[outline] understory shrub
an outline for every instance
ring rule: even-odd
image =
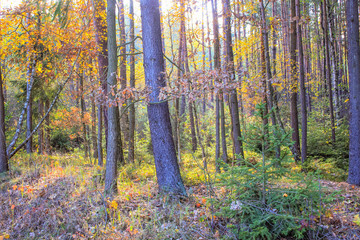
[[[323,204],[327,199],[322,195],[317,173],[304,174],[287,153],[289,151],[282,151],[278,158],[273,154],[279,146],[283,149],[291,144],[290,137],[279,129],[273,126],[262,126],[256,125],[248,126],[258,133],[257,138],[251,138],[252,144],[260,145],[262,150],[262,159],[258,161],[253,161],[252,158],[244,159],[243,162],[235,166],[222,166],[228,170],[220,174],[220,184],[228,191],[225,199],[221,199],[217,203],[220,209],[217,215],[227,221],[227,229],[239,239],[276,239],[282,237],[291,237],[299,239],[309,236],[312,230],[318,229],[317,222],[324,211]],[[258,117],[263,107],[263,105],[258,107]]]

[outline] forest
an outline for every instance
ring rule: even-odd
[[[9,239],[272,239],[329,239],[360,240],[360,71],[359,0],[44,0],[0,0],[0,240]]]

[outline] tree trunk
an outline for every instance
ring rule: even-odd
[[[120,80],[121,90],[123,90],[127,87],[126,60],[126,45],[125,47],[126,39],[125,26],[124,7],[123,0],[118,0],[118,18],[120,30],[120,62],[119,66],[120,72]],[[124,139],[124,145],[128,144],[129,138],[129,124],[128,111],[126,110],[121,117],[121,128],[123,133]],[[119,106],[121,110],[121,112],[124,108],[122,104],[121,106]]]
[[[216,148],[218,151],[216,155],[216,161],[218,161],[220,157],[220,143],[222,146],[222,158],[224,162],[227,162],[228,160],[226,141],[225,126],[225,121],[224,106],[222,90],[221,92],[220,90],[216,97],[216,128],[217,126],[216,133]],[[216,71],[220,72],[221,70],[220,46],[219,33],[218,19],[217,6],[217,0],[211,0],[212,7],[213,21],[214,43],[214,67]],[[220,171],[219,167],[220,166],[216,165],[218,171]],[[215,79],[215,81],[220,81],[220,79]]]
[[[297,60],[297,56],[296,52],[297,46],[296,20],[296,11],[295,0],[291,0],[290,3],[291,14],[290,35],[290,65],[291,87],[290,99],[291,121],[291,127],[293,132],[292,135],[292,141],[294,142],[293,149],[293,154],[296,162],[300,161],[300,145],[299,134],[298,117],[297,100],[298,90],[297,63],[296,65]]]
[[[359,69],[360,61],[359,30],[359,23],[358,0],[347,0],[346,9],[347,28],[348,36],[348,60],[350,92],[350,110],[349,129],[350,135],[349,158],[349,170],[348,181],[350,184],[354,184],[360,186],[360,108],[360,67]]]
[[[268,33],[268,29],[266,21],[266,17],[265,8],[262,0],[261,1],[261,5],[262,27],[262,40],[264,44],[263,55],[264,61],[263,65],[264,64],[263,68],[266,68],[262,71],[264,71],[264,79],[266,75],[267,86],[269,90],[269,102],[268,100],[271,118],[271,119],[273,127],[277,127],[277,123],[275,113],[275,101],[276,103],[274,90],[272,84],[272,76],[270,56],[270,51]],[[276,154],[276,159],[280,159],[280,146],[276,146],[275,148]],[[276,48],[274,44],[275,49],[273,49],[273,54],[274,70],[275,68],[275,64]],[[276,131],[274,131],[274,135],[275,139],[279,139],[278,138]],[[268,132],[268,127],[265,127],[265,134],[267,130]],[[265,90],[266,88],[266,82],[265,84]],[[275,8],[275,5],[272,7]],[[272,3],[275,4],[275,2]],[[273,11],[275,11],[274,8]],[[265,123],[264,126],[266,126]],[[274,31],[275,33],[275,28]]]
[[[91,97],[91,117],[92,119],[91,124],[92,122],[91,129],[92,146],[93,150],[93,156],[95,160],[95,163],[98,158],[97,143],[96,125],[96,112],[95,97],[93,94]]]
[[[51,155],[51,141],[50,136],[51,132],[50,125],[50,115],[49,113],[46,117],[45,122],[45,150],[48,155]],[[50,104],[49,99],[46,99],[45,102],[45,112],[47,112],[50,107]]]
[[[306,94],[305,81],[304,58],[303,50],[302,35],[302,29],[300,9],[300,0],[296,0],[296,10],[297,38],[297,46],[298,46],[297,50],[298,54],[299,70],[300,85],[301,107],[301,113],[302,121],[301,128],[302,132],[301,147],[301,161],[303,165],[306,160],[307,154],[307,115]]]
[[[191,102],[190,101],[188,105],[189,109],[189,113],[190,123],[191,132],[192,146],[192,152],[195,152],[197,149],[197,141],[195,129],[195,125],[193,109],[193,103]]]
[[[325,73],[328,92],[330,112],[331,127],[332,139],[332,143],[335,143],[336,139],[335,134],[335,122],[334,115],[333,94],[332,88],[331,73],[330,52],[330,50],[328,29],[327,10],[327,0],[323,0],[325,1],[321,2],[322,6],[322,17],[323,23],[322,23],[324,35],[325,51]]]
[[[244,155],[241,137],[241,132],[239,114],[238,102],[237,93],[236,89],[231,91],[229,98],[230,108],[232,123],[232,135],[235,153],[238,164],[241,162],[244,157]],[[229,0],[225,0],[224,3],[225,26],[226,56],[227,61],[226,64],[226,69],[227,73],[230,77],[230,81],[234,81],[235,79],[234,59],[232,46],[231,23],[231,9]]]
[[[215,160],[216,172],[219,173],[220,173],[220,165],[218,161],[220,160],[220,150],[221,152],[220,145],[220,104],[219,97],[217,94],[216,96],[215,105],[216,103],[215,109],[216,121],[215,125],[216,129],[216,143],[215,156]]]
[[[99,80],[104,96],[101,96],[98,100],[97,112],[98,118],[98,135],[97,139],[98,165],[103,166],[103,151],[102,142],[103,134],[102,136],[103,128],[103,121],[105,124],[106,138],[107,140],[107,114],[106,107],[103,107],[105,96],[107,96],[107,85],[106,81],[108,64],[107,39],[107,32],[105,14],[106,13],[105,2],[104,0],[96,0],[92,3],[94,3],[95,18],[94,19],[96,31],[95,37],[98,49],[97,54],[98,67],[99,77],[98,75]],[[102,120],[104,116],[104,121]]]
[[[83,138],[82,136],[84,143],[83,141],[85,156],[86,160],[89,156],[88,155],[88,149],[89,147],[87,137],[87,126],[84,120],[85,112],[86,114],[86,109],[84,95],[84,74],[82,70],[81,70],[79,74],[79,82],[80,100],[80,109],[82,128]]]
[[[133,99],[130,99],[129,116],[129,135],[128,158],[128,162],[134,162],[135,158],[135,107]],[[130,54],[130,87],[134,89],[135,89],[135,56]],[[133,0],[130,0],[130,38],[132,41],[135,37],[135,31],[134,18],[133,20],[134,15]],[[130,43],[130,53],[133,54],[135,51],[135,42]]]
[[[108,135],[106,168],[105,181],[105,192],[109,194],[113,194],[117,193],[117,165],[118,161],[121,161],[120,156],[121,146],[120,137],[120,127],[119,110],[117,105],[114,104],[108,107]],[[115,11],[115,0],[107,0],[107,29],[108,51],[108,66],[107,87],[110,93],[111,91],[116,92],[116,88],[117,82],[116,78],[117,68],[116,34]],[[114,94],[109,94],[108,98],[111,100],[114,100]]]
[[[40,127],[38,131],[38,153],[42,155],[44,154],[44,131],[43,127]],[[41,119],[44,115],[44,104],[42,100],[41,99],[38,101],[38,105],[39,115]]]
[[[28,77],[27,82],[26,89],[27,95],[29,95],[30,96],[29,101],[27,108],[27,113],[26,132],[26,136],[28,136],[31,134],[32,130],[32,102],[33,102],[31,94],[31,83],[30,79],[32,70],[31,69],[31,65],[30,63],[28,64],[27,79]],[[33,146],[32,142],[32,138],[30,138],[26,145],[26,149],[27,153],[32,153],[32,146]]]
[[[158,0],[141,0],[141,8],[142,30],[143,39],[144,59],[145,80],[146,84],[152,91],[149,96],[148,115],[154,155],[158,183],[160,191],[168,194],[181,195],[186,196],[186,191],[181,177],[179,168],[176,157],[175,147],[172,135],[170,116],[167,101],[160,101],[159,96],[160,88],[165,87],[166,83],[164,73],[165,72],[162,51],[161,30],[160,21],[159,4]]]
[[[0,64],[0,173],[3,173],[9,171],[8,159],[7,156],[5,128],[5,111],[4,100],[3,85],[2,68]]]

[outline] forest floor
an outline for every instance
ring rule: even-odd
[[[102,173],[104,169],[95,165],[91,165],[80,156],[75,155],[49,156],[34,156],[30,159],[24,155],[14,161],[11,175],[0,178],[0,240],[7,239],[182,239],[219,239],[225,237],[229,239],[237,239],[227,228],[228,220],[215,216],[216,210],[209,199],[215,197],[219,199],[225,198],[227,193],[224,188],[213,185],[204,184],[204,171],[195,163],[187,162],[183,163],[183,175],[189,196],[185,199],[174,201],[158,194],[154,166],[147,164],[140,166],[125,166],[119,172],[119,179],[118,184],[119,194],[112,199],[104,198]],[[337,191],[336,196],[324,215],[316,220],[318,225],[327,230],[327,235],[317,239],[360,239],[360,188],[342,183],[320,180],[325,194]]]

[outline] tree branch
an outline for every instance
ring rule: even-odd
[[[72,66],[70,73],[68,77],[60,87],[51,104],[49,107],[49,108],[46,113],[34,129],[30,134],[14,151],[9,154],[8,152],[7,154],[9,159],[13,156],[29,141],[32,136],[38,129],[44,121],[51,111],[59,97],[61,92],[71,77],[73,73],[74,67],[80,55],[80,50]],[[9,145],[8,151],[12,150],[11,149],[15,144],[15,143],[10,147]],[[28,102],[28,98],[26,104],[27,107]],[[25,107],[24,107],[25,110],[27,108]],[[23,113],[22,116],[20,117],[23,117]],[[32,84],[31,87],[32,89]]]

